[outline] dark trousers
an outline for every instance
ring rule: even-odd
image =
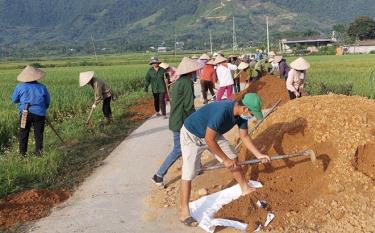
[[[39,116],[32,113],[28,113],[27,122],[26,120],[26,125],[25,129],[19,128],[19,150],[22,155],[24,155],[27,153],[28,141],[31,127],[32,125],[34,129],[35,145],[35,154],[40,155],[42,151],[43,147],[43,137],[45,125],[45,116]]]
[[[298,97],[296,96],[294,92],[288,90],[289,96],[291,101],[293,99],[300,98],[302,96],[300,92],[300,96]]]
[[[235,80],[234,78],[234,91],[235,93],[239,93],[241,88],[240,87],[240,78],[236,78]]]
[[[102,106],[103,113],[106,118],[108,118],[112,117],[112,112],[110,102],[111,104],[112,97],[108,97],[104,99],[103,102],[103,108]]]
[[[214,88],[214,86],[213,82],[205,80],[200,80],[202,95],[204,100],[206,101],[207,99],[207,95],[208,89],[213,97],[215,96]]]
[[[153,93],[154,101],[155,112],[159,112],[161,109],[162,115],[166,116],[166,106],[165,97],[165,93]]]

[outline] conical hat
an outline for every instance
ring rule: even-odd
[[[191,59],[187,57],[184,57],[181,62],[178,66],[176,71],[176,75],[181,75],[190,73],[201,69],[203,66],[196,61]]]
[[[17,76],[17,80],[20,82],[31,82],[39,80],[45,77],[45,73],[43,70],[36,68],[35,68],[29,65],[27,65],[21,73]]]
[[[215,65],[215,63],[214,59],[209,60],[206,64],[211,65]]]
[[[276,53],[273,51],[271,51],[267,54],[270,56],[276,56]]]
[[[249,64],[244,62],[241,62],[238,67],[239,70],[244,70],[248,68],[249,66]]]
[[[215,64],[219,64],[220,63],[225,62],[228,60],[226,58],[220,55],[218,55],[215,59]]]
[[[193,59],[197,59],[200,58],[196,55],[194,55],[190,58]]]
[[[167,63],[162,62],[162,64],[161,62],[159,66],[163,68],[164,69],[166,69],[171,66]]]
[[[275,62],[278,63],[283,59],[283,56],[275,56],[274,59]]]
[[[198,58],[201,60],[210,60],[209,54],[208,56],[205,52],[204,54],[203,54]]]
[[[82,87],[88,84],[95,75],[94,71],[88,71],[86,72],[82,72],[80,73],[79,82],[80,87]]]
[[[304,58],[300,57],[299,58],[292,62],[290,65],[293,69],[298,70],[306,70],[310,68],[310,65]]]

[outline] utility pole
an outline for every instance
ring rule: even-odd
[[[233,52],[238,49],[236,48],[238,47],[237,44],[236,36],[235,27],[235,19],[233,15]]]
[[[93,35],[91,33],[91,40],[94,51],[96,62],[98,62],[96,50],[94,39]]]
[[[213,53],[213,48],[212,37],[211,30],[209,30],[210,45],[211,56]]]
[[[267,55],[270,51],[270,47],[269,34],[269,25],[268,16],[266,17],[267,31]]]
[[[176,57],[177,43],[176,28],[175,26],[174,35],[174,57]]]

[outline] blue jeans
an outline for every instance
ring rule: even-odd
[[[181,151],[180,138],[180,132],[173,132],[173,139],[174,145],[173,149],[164,161],[159,169],[156,174],[159,177],[163,178],[167,173],[167,172],[172,165],[174,164],[177,159],[181,157],[182,153]]]

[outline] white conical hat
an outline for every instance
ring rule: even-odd
[[[299,58],[292,62],[290,65],[293,69],[298,70],[306,70],[310,68],[310,65],[304,58],[300,57]]]
[[[220,55],[218,55],[215,59],[215,64],[219,64],[220,63],[225,62],[228,60],[226,58]]]
[[[80,73],[79,82],[80,87],[82,87],[88,84],[95,75],[94,71],[88,71],[86,72],[82,72]]]
[[[195,60],[191,59],[187,57],[184,57],[181,62],[178,66],[176,71],[176,75],[181,75],[186,74],[199,70],[203,68],[204,67]]]
[[[205,52],[204,54],[203,54],[198,58],[201,60],[210,60],[209,54],[208,56]]]
[[[241,62],[238,67],[239,70],[244,70],[248,68],[249,66],[249,64],[245,62]]]
[[[171,66],[167,63],[162,62],[162,64],[161,62],[159,66],[163,68],[164,69],[166,69]]]
[[[215,65],[215,63],[214,59],[209,60],[206,64],[211,65]]]
[[[45,74],[46,73],[42,70],[37,68],[35,68],[29,65],[27,65],[21,73],[17,76],[17,80],[20,82],[31,82],[39,80],[44,78]]]
[[[270,56],[276,56],[276,53],[273,51],[271,51],[267,54]]]
[[[275,56],[274,59],[275,62],[278,63],[283,59],[283,56]]]

